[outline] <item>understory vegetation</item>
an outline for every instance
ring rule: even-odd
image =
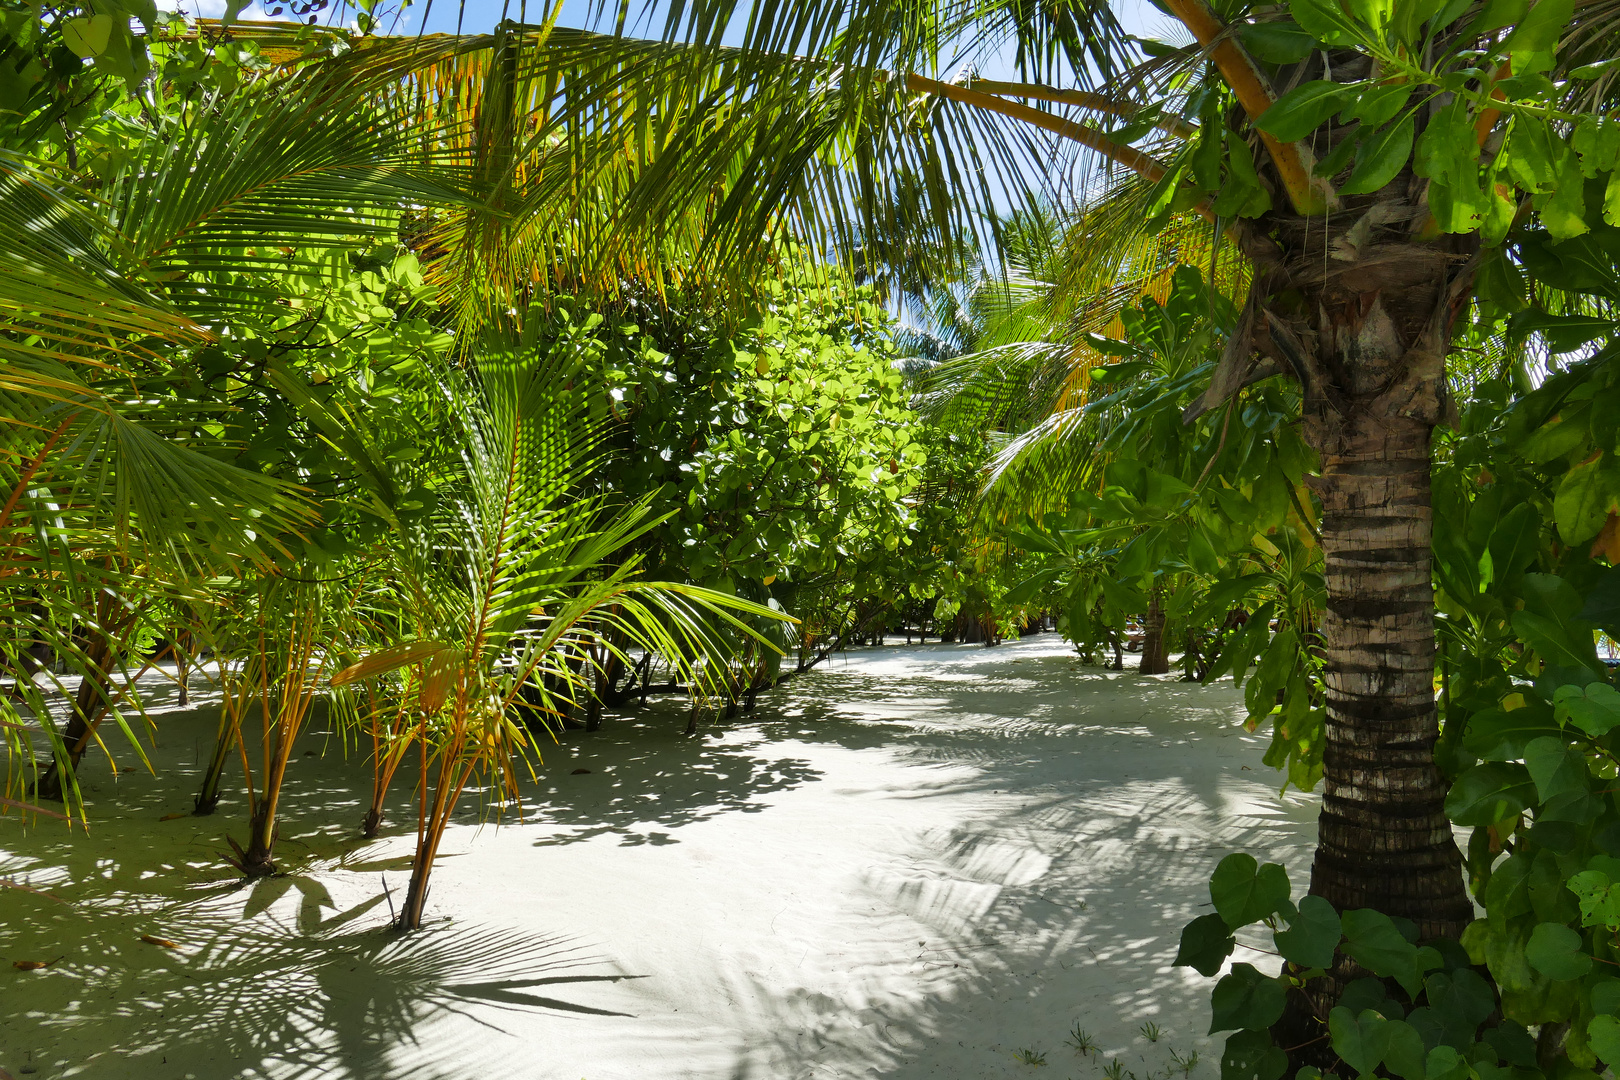
[[[1106,4],[891,0],[763,6],[675,2],[637,38],[605,7],[600,31],[504,22],[490,35],[385,37],[365,3],[354,26],[199,22],[121,0],[42,5],[0,0],[0,642],[7,827],[84,827],[88,770],[145,765],[143,685],[203,673],[223,700],[194,811],[242,791],[231,864],[247,878],[276,874],[277,816],[297,737],[319,715],[337,723],[372,785],[360,833],[379,835],[390,789],[413,786],[417,844],[398,928],[421,926],[440,840],[464,802],[504,815],[563,728],[598,729],[659,693],[684,697],[689,731],[727,722],[838,651],[899,634],[987,644],[1050,624],[1088,661],[1238,686],[1280,787],[1322,792],[1319,844],[1308,884],[1240,852],[1213,867],[1210,912],[1187,926],[1176,961],[1210,977],[1222,1080],[1390,1076],[1408,1080],[1582,1080],[1620,1065],[1620,528],[1620,60],[1613,0],[1163,0],[1190,43],[1129,35]]]

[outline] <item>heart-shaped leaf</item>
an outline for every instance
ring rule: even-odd
[[[1218,982],[1212,994],[1212,1021],[1209,1033],[1237,1029],[1264,1032],[1281,1017],[1286,999],[1285,986],[1276,979],[1266,976],[1248,963],[1233,964],[1232,971]]]
[[[1274,937],[1278,950],[1284,958],[1305,968],[1328,968],[1332,966],[1334,954],[1342,937],[1342,925],[1338,914],[1327,900],[1314,896],[1306,896],[1300,902],[1297,914],[1290,922],[1288,929],[1277,932]]]
[[[1579,978],[1589,973],[1593,965],[1593,957],[1582,950],[1583,940],[1581,934],[1567,926],[1556,923],[1541,923],[1535,927],[1525,948],[1525,954],[1531,966],[1554,980],[1565,981]]]
[[[1210,894],[1217,910],[1229,927],[1234,930],[1266,918],[1276,913],[1289,899],[1290,887],[1285,870],[1279,864],[1271,863],[1259,866],[1253,857],[1244,853],[1234,853],[1222,858],[1210,880]]]
[[[1190,966],[1206,977],[1214,976],[1234,950],[1235,940],[1224,919],[1218,914],[1209,914],[1194,920],[1183,929],[1179,948],[1174,963],[1178,966]]]

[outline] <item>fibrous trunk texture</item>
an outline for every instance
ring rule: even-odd
[[[1165,633],[1166,619],[1162,604],[1162,586],[1156,584],[1150,593],[1149,604],[1144,620],[1144,633],[1142,655],[1139,670],[1141,674],[1163,674],[1169,672],[1168,645]]]
[[[1308,274],[1316,279],[1305,291],[1308,318],[1292,325],[1273,317],[1272,337],[1291,341],[1307,371],[1304,435],[1320,456],[1321,475],[1313,482],[1322,505],[1321,531],[1327,599],[1320,627],[1326,663],[1326,719],[1323,802],[1311,889],[1341,910],[1371,908],[1413,920],[1423,937],[1458,937],[1472,914],[1461,875],[1461,860],[1443,804],[1447,786],[1432,757],[1439,730],[1433,687],[1435,647],[1431,569],[1430,440],[1445,409],[1445,368],[1456,258],[1438,245],[1390,243],[1381,252],[1367,246]]]
[[[1457,938],[1472,917],[1457,846],[1443,804],[1448,785],[1433,760],[1439,730],[1433,682],[1436,653],[1431,559],[1430,448],[1432,431],[1448,412],[1445,366],[1453,319],[1471,284],[1474,262],[1465,243],[1420,238],[1428,215],[1418,181],[1406,176],[1376,197],[1322,219],[1295,220],[1276,229],[1276,256],[1257,273],[1242,334],[1303,385],[1303,437],[1320,455],[1320,476],[1311,480],[1323,511],[1320,529],[1327,597],[1319,628],[1326,688],[1322,805],[1310,890],[1342,911],[1369,908],[1413,921],[1423,939]],[[1297,994],[1273,1034],[1298,1067],[1327,1045],[1322,1022],[1346,982],[1364,973],[1343,959],[1312,1002]]]
[[[1413,920],[1423,937],[1457,937],[1473,914],[1462,885],[1461,860],[1443,804],[1447,786],[1433,760],[1438,727],[1433,688],[1435,646],[1430,562],[1429,425],[1422,419],[1399,415],[1355,418],[1322,445],[1323,471],[1318,488],[1323,504],[1322,538],[1328,598],[1321,628],[1327,659],[1325,781],[1311,891],[1343,910],[1370,908]]]

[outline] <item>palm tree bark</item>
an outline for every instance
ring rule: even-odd
[[[1429,421],[1391,410],[1380,416],[1363,413],[1344,425],[1308,424],[1322,457],[1323,544],[1328,598],[1322,626],[1327,662],[1325,781],[1311,891],[1343,910],[1371,908],[1413,920],[1423,938],[1456,938],[1473,915],[1462,883],[1461,860],[1443,804],[1448,784],[1433,762],[1439,732],[1433,685],[1435,646],[1430,560]]]
[[[1144,631],[1142,656],[1139,668],[1139,674],[1163,674],[1169,671],[1168,644],[1165,634],[1166,619],[1162,603],[1163,585],[1156,584],[1150,592],[1149,604],[1144,620]]]

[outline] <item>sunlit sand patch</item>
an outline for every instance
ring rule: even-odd
[[[0,822],[0,874],[52,895],[5,891],[0,955],[58,961],[37,970],[6,969],[0,1008],[0,1068],[45,1077],[463,1078],[474,1075],[599,1080],[714,1080],[853,1077],[994,1079],[1027,1075],[1014,1050],[1042,1050],[1059,1077],[1097,1072],[1064,1043],[1077,1024],[1139,1076],[1166,1075],[1172,1051],[1201,1053],[1193,1078],[1217,1076],[1219,1052],[1206,1030],[1209,981],[1170,964],[1182,923],[1208,910],[1207,875],[1222,852],[1241,848],[1285,863],[1300,881],[1314,837],[1315,799],[1277,793],[1278,776],[1258,763],[1266,737],[1242,733],[1238,692],[1074,665],[1072,652],[1051,634],[993,648],[947,645],[862,649],[762,700],[755,714],[683,739],[684,711],[670,700],[594,735],[568,733],[498,826],[467,812],[447,835],[423,933],[400,939],[385,929],[408,872],[415,823],[402,782],[378,841],[357,838],[369,774],[318,724],[295,757],[279,854],[290,873],[243,887],[221,857],[226,832],[241,833],[241,796],[229,793],[213,818],[184,815],[213,726],[210,696],[199,686],[189,713],[172,709],[172,687],[153,689],[156,777],[127,767],[115,781],[102,761],[86,767],[91,832]],[[1136,1032],[1151,1017],[1165,1032],[1153,1045]]]

